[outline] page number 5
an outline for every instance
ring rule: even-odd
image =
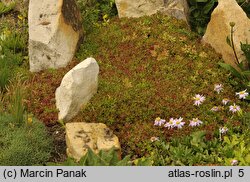
[[[239,169],[238,174],[239,177],[243,177],[244,175],[244,169]]]

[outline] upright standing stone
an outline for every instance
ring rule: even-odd
[[[221,53],[225,62],[232,65],[232,66],[236,66],[235,61],[235,57],[232,49],[226,42],[227,36],[230,36],[231,27],[229,26],[230,22],[235,22],[233,37],[234,37],[234,47],[235,45],[237,55],[240,60],[244,60],[245,58],[241,50],[240,46],[240,42],[246,43],[246,39],[250,43],[250,20],[247,16],[243,9],[239,6],[235,0],[218,0],[218,5],[212,13],[211,18],[204,36],[203,37],[203,42],[210,44],[214,48],[216,52]]]
[[[58,120],[68,121],[78,114],[80,110],[90,99],[97,91],[99,67],[97,63],[94,58],[88,58],[77,65],[72,69],[64,76],[60,85],[57,89],[55,94],[56,100],[56,106],[59,110]]]
[[[140,17],[146,15],[151,15],[156,13],[159,11],[165,14],[167,14],[176,18],[185,20],[187,23],[188,17],[188,5],[186,0],[135,0],[115,0],[118,11],[118,12],[119,17]]]
[[[29,53],[30,71],[35,72],[50,68],[56,68],[65,67],[72,59],[76,50],[78,42],[82,35],[82,31],[80,11],[78,9],[75,0],[30,0],[29,7],[28,24],[29,22]]]

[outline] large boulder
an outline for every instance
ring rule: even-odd
[[[130,0],[115,0],[118,11],[119,18],[120,17],[140,17],[146,15],[151,15],[156,13],[159,11],[174,17],[178,19],[182,19],[186,21],[188,20],[188,5],[186,0],[149,0],[151,1],[145,0],[136,0],[138,1]]]
[[[56,106],[59,110],[58,119],[66,121],[66,122],[75,117],[82,107],[87,104],[87,103],[91,98],[97,91],[98,81],[99,66],[94,58],[88,58],[76,66],[67,73],[63,78],[60,85],[57,89],[55,94],[56,102]]]
[[[30,0],[29,7],[28,19],[29,29],[29,53],[30,71],[35,72],[50,68],[56,68],[65,67],[72,59],[77,48],[78,43],[81,38],[82,34],[82,29],[80,12],[76,4],[75,0],[43,0],[39,1],[35,0]]]
[[[94,152],[97,153],[101,150],[103,150],[107,151],[113,148],[117,149],[117,154],[120,159],[121,157],[121,149],[119,141],[117,136],[113,134],[113,133],[105,124],[99,123],[88,123],[79,122],[75,123],[66,123],[66,134],[67,154],[68,156],[73,158],[77,160],[78,161],[86,154],[89,148]]]
[[[231,27],[230,26],[230,21],[235,23],[233,36],[234,40],[234,44],[238,58],[241,60],[245,59],[240,47],[240,42],[246,43],[247,38],[250,42],[250,20],[242,9],[235,0],[218,0],[218,5],[212,13],[211,18],[204,36],[203,37],[203,42],[210,44],[214,48],[216,52],[221,53],[225,62],[232,65],[232,66],[236,66],[236,60],[232,48],[227,44],[226,40],[227,36],[230,36]]]

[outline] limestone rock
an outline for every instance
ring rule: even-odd
[[[118,11],[119,18],[120,17],[138,17],[146,15],[151,15],[157,13],[157,11],[159,11],[174,17],[178,19],[182,19],[186,21],[187,21],[188,13],[188,5],[186,0],[136,0],[138,1],[130,0],[115,0]]]
[[[66,123],[66,134],[67,154],[68,156],[74,158],[78,161],[85,155],[89,148],[93,150],[96,154],[97,153],[101,150],[110,150],[113,146],[116,150],[117,148],[118,156],[120,159],[121,151],[120,144],[118,138],[113,133],[105,124],[99,123],[89,123],[80,122],[76,123]]]
[[[80,110],[91,98],[97,91],[99,67],[97,63],[94,58],[88,58],[82,62],[77,65],[66,74],[63,78],[60,85],[57,89],[55,94],[56,100],[56,106],[59,110],[58,119],[61,120],[68,121],[78,114]]]
[[[82,35],[82,31],[80,11],[78,9],[75,0],[43,0],[39,1],[35,0],[30,0],[29,7],[28,19],[29,29],[29,51],[30,71],[35,72],[50,68],[56,68],[65,67],[72,59],[76,50],[78,42]]]
[[[240,42],[245,43],[247,38],[250,42],[250,20],[242,9],[235,0],[219,0],[218,5],[214,10],[211,15],[211,19],[207,27],[206,33],[203,37],[203,42],[210,44],[214,48],[216,52],[221,53],[225,62],[232,65],[232,66],[236,66],[235,61],[235,57],[232,49],[226,42],[226,37],[230,35],[230,30],[231,28],[229,24],[231,22],[235,22],[234,30],[234,44],[239,59],[244,60],[245,58],[241,50],[240,46]]]

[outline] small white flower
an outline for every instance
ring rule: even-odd
[[[179,117],[181,118],[175,120],[176,122],[175,123],[175,127],[177,127],[179,129],[183,127],[185,123],[186,122],[182,122],[183,118]]]
[[[218,106],[214,106],[211,110],[212,111],[216,111],[214,112],[219,111],[219,107]]]
[[[234,113],[238,111],[240,111],[240,106],[236,105],[235,106],[235,102],[234,105],[230,105],[229,108],[229,112],[230,110],[233,114]]]
[[[227,105],[227,104],[230,100],[226,98],[225,97],[222,101],[223,105]]]
[[[151,142],[159,141],[159,138],[157,137],[152,137],[150,138]]]
[[[221,91],[222,93],[223,88],[222,84],[215,84],[214,87],[214,91],[215,91],[219,94]]]
[[[195,105],[199,106],[201,103],[205,101],[205,97],[203,95],[197,94],[196,94],[194,98],[193,96],[194,102],[195,100],[194,105]]]
[[[233,159],[231,162],[231,165],[234,166],[238,165],[238,160]]]
[[[171,129],[175,127],[176,121],[175,119],[171,118],[170,118],[169,122],[168,122],[163,126],[166,127],[169,129]]]
[[[165,122],[165,120],[160,118],[161,117],[157,117],[154,122],[155,127],[156,126],[160,126],[164,124]]]
[[[228,128],[226,127],[221,127],[219,130],[219,131],[221,134],[225,134],[228,130]]]
[[[248,89],[241,91],[240,92],[236,92],[236,95],[239,95],[239,99],[246,99],[246,98],[249,94],[249,93],[245,91]]]
[[[194,119],[190,120],[190,122],[189,126],[193,126],[192,127],[201,125],[203,122],[197,118],[192,118]]]

